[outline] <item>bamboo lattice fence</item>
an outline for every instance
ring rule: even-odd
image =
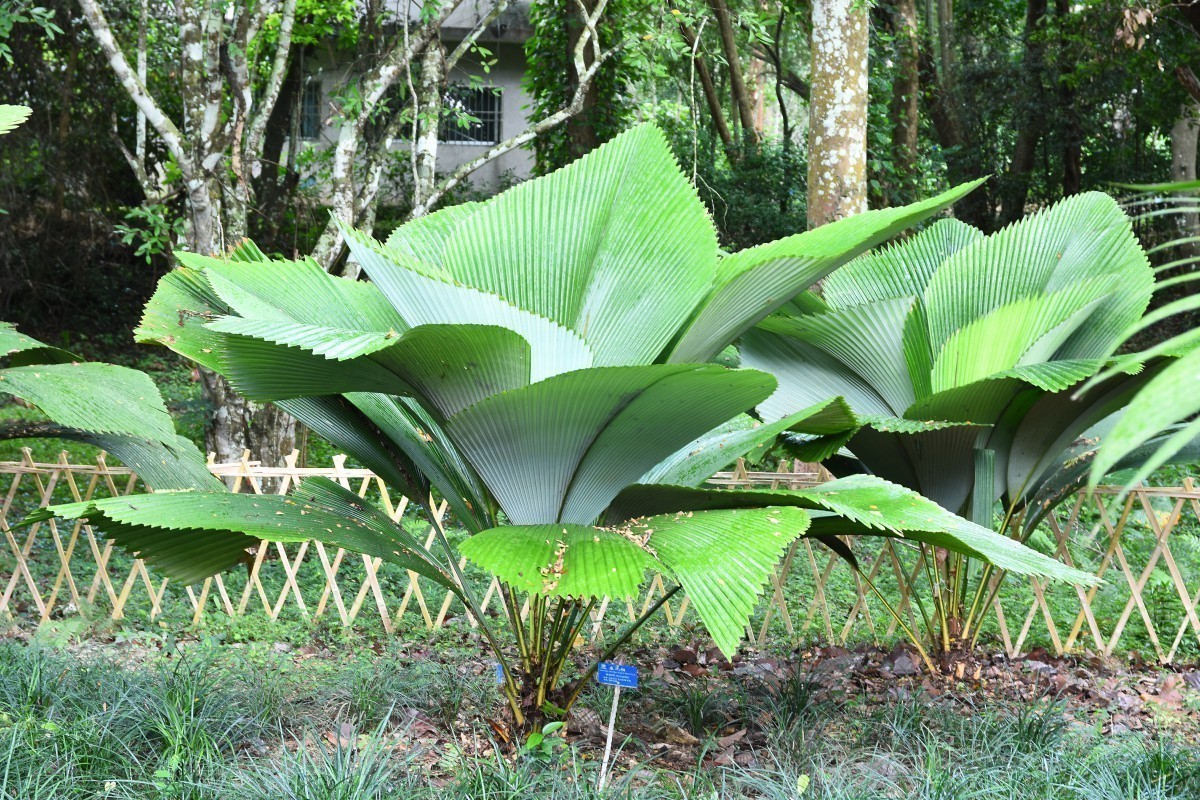
[[[127,468],[108,465],[102,453],[93,465],[71,464],[64,451],[55,462],[38,463],[27,449],[20,462],[0,462],[0,533],[0,619],[40,624],[70,616],[119,619],[134,614],[155,621],[174,609],[172,620],[200,625],[214,616],[335,617],[343,626],[377,622],[389,633],[407,624],[439,629],[453,618],[476,624],[454,598],[408,571],[313,541],[294,545],[259,542],[247,567],[209,578],[197,586],[176,587],[113,547],[84,522],[49,521],[24,527],[10,527],[37,506],[145,491],[137,476]],[[1121,499],[1111,487],[1079,494],[1047,521],[1042,542],[1061,558],[1106,580],[1091,589],[1011,578],[999,591],[986,631],[1010,656],[1038,644],[1057,654],[1085,649],[1112,656],[1124,641],[1165,664],[1200,652],[1200,494],[1189,477],[1179,487],[1141,487]],[[897,625],[863,581],[835,555],[802,539],[793,546],[770,584],[751,634],[760,643],[770,635],[812,636],[833,642],[895,638]],[[414,532],[423,531],[429,546],[447,510],[444,502],[435,505],[435,519],[423,519],[369,470],[349,468],[341,455],[327,468],[300,468],[293,453],[282,468],[266,468],[248,460],[209,467],[236,491],[262,493],[264,481],[283,494],[307,476],[327,476],[377,502],[396,520]],[[922,591],[915,554],[906,543],[871,539],[852,543],[863,570],[915,630],[913,591]],[[734,470],[713,477],[712,485],[793,489],[815,483],[821,477],[797,464],[781,466],[777,472],[753,472],[739,461]],[[633,618],[666,591],[661,577],[655,576],[638,602],[602,603],[595,612],[593,634],[599,636],[604,615]],[[666,624],[678,627],[696,624],[686,600],[662,606]],[[482,611],[499,610],[498,584],[476,575],[484,592]]]

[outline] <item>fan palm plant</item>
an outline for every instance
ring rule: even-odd
[[[1141,362],[1179,353],[1179,359],[1154,375],[1130,402],[1126,410],[1105,437],[1091,466],[1090,485],[1095,485],[1109,473],[1132,461],[1137,466],[1125,479],[1126,488],[1146,478],[1154,470],[1172,460],[1195,460],[1200,430],[1200,329],[1193,327],[1160,342],[1135,356]],[[1200,277],[1194,269],[1200,258],[1196,255],[1200,232],[1188,226],[1200,210],[1200,181],[1128,186],[1137,192],[1125,202],[1138,221],[1149,223],[1161,218],[1181,220],[1177,234],[1152,248],[1150,254],[1169,254],[1154,270],[1160,277],[1155,286],[1156,292],[1192,283]],[[1200,294],[1193,292],[1162,304],[1126,330],[1118,344],[1174,316],[1195,313],[1200,306]],[[1085,388],[1111,377],[1111,368],[1095,376]]]
[[[1001,531],[1023,542],[1056,504],[1080,487],[1101,434],[1118,422],[1122,409],[1146,382],[1175,368],[1162,358],[1146,361],[1110,356],[1126,330],[1142,319],[1153,289],[1153,273],[1124,213],[1109,196],[1093,193],[1072,197],[988,237],[957,219],[940,220],[909,240],[861,257],[827,278],[822,297],[804,293],[759,324],[741,343],[742,364],[775,374],[780,388],[758,408],[764,419],[775,420],[818,401],[843,396],[859,423],[841,434],[804,441],[803,454],[821,459],[846,446],[863,470],[910,488],[982,525],[992,526],[996,500],[1002,505]],[[977,635],[992,568],[974,569],[965,557],[942,558],[922,547],[935,605],[929,623],[946,650]],[[1098,373],[1086,392],[1073,392]]]
[[[852,477],[803,492],[734,492],[698,488],[711,473],[783,430],[833,436],[854,422],[842,402],[826,400],[760,427],[743,415],[775,391],[770,374],[706,363],[781,303],[865,250],[946,207],[971,186],[904,208],[872,212],[730,256],[719,254],[713,224],[656,127],[642,125],[560,171],[517,187],[485,203],[454,207],[405,224],[383,243],[347,229],[347,240],[370,283],[334,278],[309,261],[271,261],[247,243],[225,258],[179,254],[184,267],[164,276],[137,333],[142,340],[160,343],[222,374],[249,400],[275,402],[419,503],[438,492],[471,535],[460,552],[500,579],[517,657],[512,661],[463,577],[444,531],[436,529],[441,552],[432,552],[370,503],[329,480],[308,480],[287,498],[208,491],[173,492],[60,506],[47,513],[89,518],[117,542],[181,581],[194,581],[239,562],[250,537],[286,541],[314,538],[409,568],[461,598],[501,660],[505,696],[518,725],[550,708],[569,709],[591,672],[567,682],[572,646],[599,597],[630,598],[652,570],[674,581],[666,596],[685,591],[720,650],[732,654],[771,570],[791,541],[808,534],[849,555],[838,534],[901,536],[973,555],[1018,571],[1082,581],[1088,577],[949,513],[913,492],[873,477]],[[599,655],[609,656],[657,605]]]

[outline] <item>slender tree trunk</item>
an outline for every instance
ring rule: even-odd
[[[812,7],[812,54],[808,181],[808,223],[811,228],[864,211],[867,205],[866,166],[868,19],[865,5],[855,0],[814,0]]]
[[[696,75],[700,82],[714,128],[728,155],[735,152],[733,138],[725,118],[724,110],[710,71],[704,58],[698,49],[698,43],[694,32],[681,20],[679,25],[682,36],[690,51]]]
[[[1055,7],[1061,33],[1057,44],[1059,69],[1059,102],[1057,112],[1062,118],[1063,197],[1078,194],[1082,189],[1082,149],[1083,133],[1077,99],[1077,93],[1068,79],[1074,67],[1075,60],[1070,50],[1069,21],[1071,6],[1069,0],[1055,0]]]
[[[731,92],[741,125],[742,135],[749,144],[756,145],[759,139],[754,110],[754,103],[745,83],[733,25],[730,13],[725,0],[709,0],[709,4],[715,16],[722,47],[728,66]]]
[[[1001,224],[1008,224],[1022,217],[1027,203],[1030,177],[1045,124],[1045,99],[1042,87],[1042,77],[1044,69],[1044,46],[1041,36],[1047,12],[1047,0],[1027,0],[1024,40],[1024,99],[1020,116],[1021,122],[1005,182],[1001,211]]]
[[[62,67],[63,76],[59,94],[60,104],[56,129],[57,147],[55,157],[55,214],[61,221],[65,216],[65,190],[68,182],[66,177],[70,169],[67,160],[67,144],[71,126],[72,102],[78,70],[80,37],[70,30],[70,20],[66,22],[70,43],[66,59]]]
[[[1083,132],[1075,114],[1071,114],[1064,124],[1063,163],[1063,197],[1079,194],[1082,190],[1082,144]],[[1075,91],[1063,88],[1064,103],[1073,104]]]
[[[896,172],[903,187],[910,188],[914,181],[918,150],[920,77],[919,72],[920,46],[917,18],[916,0],[895,0],[894,15],[898,60],[896,73],[893,79],[893,94],[891,109],[893,126],[892,135],[892,151]]]
[[[955,28],[954,21],[953,0],[936,0],[937,34],[939,65],[939,73],[942,86],[949,94],[954,91],[957,74]]]
[[[783,146],[785,154],[793,146],[792,140],[793,130],[783,91],[786,81],[786,70],[783,63],[782,51],[784,44],[784,32],[787,19],[787,6],[781,2],[776,22],[773,40],[770,52],[775,74],[775,89],[776,101],[779,108]],[[781,194],[782,211],[786,211],[787,192]]]

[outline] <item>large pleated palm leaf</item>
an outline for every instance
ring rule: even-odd
[[[726,493],[697,488],[714,471],[784,430],[819,436],[836,435],[855,422],[840,402],[818,402],[762,427],[743,414],[771,396],[777,381],[767,373],[705,363],[791,297],[866,250],[946,207],[971,185],[905,208],[875,211],[727,257],[719,253],[712,221],[655,127],[634,128],[561,171],[516,187],[485,203],[455,207],[405,224],[383,243],[347,229],[347,241],[370,283],[334,278],[309,261],[272,261],[247,244],[225,258],[180,254],[181,267],[163,278],[137,333],[142,340],[161,343],[222,374],[251,400],[275,402],[420,503],[435,488],[473,535],[461,552],[532,598],[543,648],[530,651],[516,634],[527,675],[570,642],[596,597],[628,597],[654,569],[679,582],[722,651],[733,652],[770,570],[791,541],[807,533],[840,547],[832,534],[861,533],[908,537],[978,554],[1018,571],[1085,581],[1085,576],[958,518],[910,491],[873,478],[801,493]],[[202,492],[96,502],[56,510],[64,515],[86,515],[164,570],[193,579],[222,567],[207,549],[188,545],[195,531],[270,538],[316,538],[372,553],[432,577],[463,598],[486,624],[455,576],[456,558],[427,552],[365,503],[326,482],[308,482],[289,498],[239,498]],[[515,601],[508,606],[515,629],[521,626]],[[340,513],[350,524],[329,524]]]
[[[41,412],[47,420],[16,421],[0,425],[0,440],[35,438],[58,438],[83,442],[104,449],[138,472],[147,484],[157,490],[192,489],[218,490],[222,484],[207,470],[203,456],[191,441],[177,434],[158,389],[148,376],[134,369],[106,363],[88,362],[68,351],[50,346],[18,332],[11,323],[0,322],[0,395],[16,396]]]
[[[1107,432],[1091,467],[1089,481],[1093,486],[1111,472],[1126,465],[1134,467],[1124,481],[1127,488],[1141,481],[1160,466],[1173,460],[1195,462],[1200,435],[1200,328],[1193,327],[1170,337],[1133,357],[1142,362],[1152,362],[1164,355],[1179,355],[1178,359],[1154,375],[1131,400],[1127,409]],[[1136,193],[1125,202],[1128,210],[1145,223],[1166,221],[1179,224],[1176,234],[1151,249],[1162,263],[1155,266],[1157,292],[1195,283],[1200,274],[1196,272],[1198,235],[1191,222],[1200,210],[1200,181],[1128,186]],[[1200,305],[1200,295],[1193,290],[1161,304],[1125,332],[1121,342],[1177,315],[1195,314]],[[1111,368],[1092,378],[1092,384],[1109,378]]]
[[[1096,444],[1089,435],[1110,427],[1140,386],[1170,366],[1163,359],[1149,362],[1111,355],[1126,331],[1142,318],[1153,288],[1153,273],[1124,213],[1112,199],[1097,192],[1072,197],[988,237],[958,220],[941,220],[904,242],[861,257],[826,279],[823,297],[799,296],[742,339],[742,364],[774,373],[781,386],[758,410],[770,421],[834,395],[844,397],[861,424],[856,430],[807,443],[806,449],[826,456],[844,444],[870,472],[916,490],[949,509],[966,514],[978,503],[988,521],[993,497],[1011,511],[1030,507],[1025,527],[1035,525],[1054,503],[1082,481]],[[1078,392],[1085,381],[1105,369],[1106,378]]]

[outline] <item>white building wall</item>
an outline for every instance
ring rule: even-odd
[[[515,3],[479,41],[495,61],[486,72],[478,55],[469,52],[462,58],[449,79],[450,84],[467,84],[472,76],[480,77],[483,86],[497,86],[501,91],[500,142],[517,134],[529,125],[530,101],[521,84],[526,68],[523,42],[528,36],[528,3]],[[329,98],[342,89],[348,70],[325,50],[319,61],[309,64],[310,80],[318,80],[321,86],[321,130],[318,138],[303,140],[306,147],[332,148],[340,133],[340,118],[334,114]],[[531,150],[519,148],[500,156],[472,173],[469,183],[477,189],[492,191],[508,182],[529,178],[535,163]],[[462,36],[491,5],[479,0],[461,5],[443,28],[443,45],[449,53],[459,42],[453,36]],[[491,145],[443,142],[438,147],[437,171],[441,174],[448,174],[464,163],[481,156]],[[407,153],[409,133],[394,142],[393,152]],[[384,202],[395,202],[403,199],[384,191],[379,198]]]
[[[465,56],[449,79],[451,83],[466,83],[471,74],[483,76],[485,85],[500,87],[502,91],[500,141],[518,134],[528,126],[531,100],[521,85],[526,65],[523,45],[510,43],[487,45],[497,60],[486,76],[474,55]],[[531,174],[534,162],[533,153],[525,149],[515,149],[494,160],[474,173],[472,179],[476,187],[496,186],[506,171],[523,180]],[[449,172],[465,162],[478,157],[488,150],[488,146],[448,142],[439,145],[438,172]]]

